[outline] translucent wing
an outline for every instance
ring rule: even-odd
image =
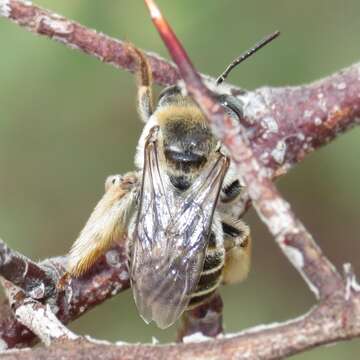
[[[140,314],[146,322],[155,321],[160,328],[165,328],[173,324],[185,309],[198,283],[203,265],[207,241],[211,227],[213,214],[224,176],[228,166],[228,161],[226,157],[220,154],[206,168],[185,193],[179,193],[170,185],[162,175],[158,159],[157,143],[153,131],[145,146],[145,157],[141,198],[131,251],[130,271],[134,298]]]

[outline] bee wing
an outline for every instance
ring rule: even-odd
[[[131,267],[130,272],[134,298],[140,314],[146,322],[155,321],[160,328],[165,328],[173,324],[185,309],[198,283],[203,265],[207,241],[217,200],[228,165],[227,158],[221,155],[207,167],[205,171],[201,174],[186,193],[179,194],[171,187],[166,187],[162,177],[157,157],[156,141],[148,141],[145,147],[145,159],[143,175],[143,184],[137,222],[131,252]]]

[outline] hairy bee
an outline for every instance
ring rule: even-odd
[[[127,234],[130,279],[136,305],[140,314],[146,322],[154,321],[161,329],[173,324],[185,310],[192,308],[208,300],[217,290],[220,284],[237,283],[246,278],[250,265],[251,241],[249,229],[241,220],[235,219],[233,210],[242,191],[242,187],[224,148],[213,135],[203,114],[195,102],[177,86],[168,87],[160,94],[156,107],[153,106],[150,68],[142,52],[128,45],[139,66],[138,108],[140,117],[145,123],[136,151],[135,164],[138,170],[123,177],[117,176],[109,177],[106,183],[106,191],[69,253],[69,273],[75,276],[82,275],[120,234]],[[241,107],[229,94],[218,97],[234,121],[239,121]],[[219,78],[218,84],[227,76],[228,70]],[[247,53],[253,53],[257,48]]]

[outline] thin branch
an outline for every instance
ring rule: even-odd
[[[292,87],[281,87],[277,88],[265,87],[256,90],[250,94],[240,97],[244,102],[244,119],[242,123],[252,149],[262,166],[268,170],[271,176],[276,177],[284,174],[294,165],[303,160],[306,155],[335,139],[344,132],[360,124],[360,63],[357,63],[330,76],[308,85]]]
[[[76,340],[78,337],[64,326],[55,315],[48,304],[44,305],[38,301],[26,296],[25,292],[6,280],[3,281],[3,285],[17,320],[28,329],[38,336],[45,345],[50,346],[54,341],[65,340]]]
[[[55,288],[61,279],[62,289],[58,289],[42,300],[43,305],[49,305],[51,309],[61,322],[66,324],[75,319],[102,302],[111,297],[129,288],[129,279],[126,262],[127,262],[125,251],[122,246],[117,245],[111,249],[103,256],[98,260],[91,272],[80,278],[74,279],[63,278],[65,271],[66,257],[57,257],[46,260],[36,266],[40,268],[44,271],[53,274],[53,285]],[[35,334],[15,319],[12,310],[6,302],[0,305],[0,350],[8,349],[16,347],[24,347],[31,346],[37,341]],[[17,284],[23,288],[18,290],[19,296],[13,295],[12,298],[19,299],[23,299],[22,290],[27,287],[26,277],[23,286],[19,283]],[[6,288],[13,289],[11,284],[7,282]],[[9,249],[8,252],[15,253]],[[8,247],[3,246],[3,249]]]
[[[47,349],[37,348],[30,352],[12,352],[2,355],[3,360],[30,360],[50,358],[56,360],[66,357],[79,360],[98,359],[106,360],[123,359],[144,359],[153,360],[162,359],[183,360],[187,359],[202,360],[216,359],[275,360],[321,345],[360,336],[360,293],[351,287],[351,299],[334,302],[329,300],[314,308],[306,315],[288,322],[257,327],[241,333],[223,338],[198,343],[174,344],[157,346],[151,345],[110,345],[96,344],[92,342],[81,342],[81,346],[75,341],[56,344]]]
[[[55,289],[53,274],[49,271],[45,270],[35,263],[16,252],[12,250],[0,239],[0,272],[1,276],[21,288],[30,296],[35,299],[40,299],[49,296]]]
[[[60,15],[32,4],[31,2],[19,0],[0,0],[0,15],[10,20],[31,32],[47,37],[59,42],[72,49],[79,50],[96,58],[103,62],[119,68],[134,72],[136,69],[136,61],[124,42],[110,37],[91,29],[85,27]],[[162,85],[167,85],[175,83],[179,79],[177,71],[175,66],[155,54],[147,53],[147,57],[153,71],[153,76],[156,82]]]

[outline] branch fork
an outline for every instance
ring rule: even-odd
[[[79,359],[86,358],[85,350],[95,358],[112,359],[115,353],[126,358],[146,358],[200,359],[211,358],[276,359],[295,354],[320,345],[360,336],[360,288],[350,264],[344,264],[344,276],[340,275],[280,194],[272,181],[293,166],[304,159],[305,155],[324,145],[360,122],[360,64],[356,64],[329,77],[309,85],[294,87],[272,88],[264,87],[250,93],[227,83],[217,89],[215,79],[200,75],[194,68],[185,51],[153,0],[145,0],[152,19],[177,67],[153,54],[145,53],[152,67],[154,81],[163,85],[181,83],[206,115],[214,132],[228,149],[239,175],[247,189],[247,193],[239,203],[238,210],[240,216],[251,202],[284,254],[304,279],[318,300],[314,308],[303,316],[285,323],[259,327],[237,334],[218,336],[222,331],[222,302],[218,296],[204,307],[187,313],[179,330],[179,340],[198,332],[217,339],[198,343],[189,342],[184,345],[122,345],[96,344],[88,339],[81,338],[69,331],[64,325],[88,310],[129,287],[125,252],[121,245],[117,245],[98,261],[92,272],[82,278],[64,282],[64,289],[60,292],[56,285],[65,272],[66,257],[53,258],[37,264],[21,256],[0,242],[0,275],[4,277],[3,283],[7,291],[12,311],[4,304],[0,309],[5,316],[0,322],[0,343],[7,348],[33,346],[37,337],[50,348],[41,348],[25,354],[29,359],[42,355],[57,358],[65,354],[71,354]],[[17,0],[0,0],[0,15],[33,32],[53,39],[114,66],[134,72],[136,62],[125,43],[84,27],[79,24],[25,1]],[[243,116],[239,124],[234,124],[219,104],[214,90],[223,91],[235,97],[242,105]],[[4,355],[8,359],[20,359],[26,356],[20,352]]]

